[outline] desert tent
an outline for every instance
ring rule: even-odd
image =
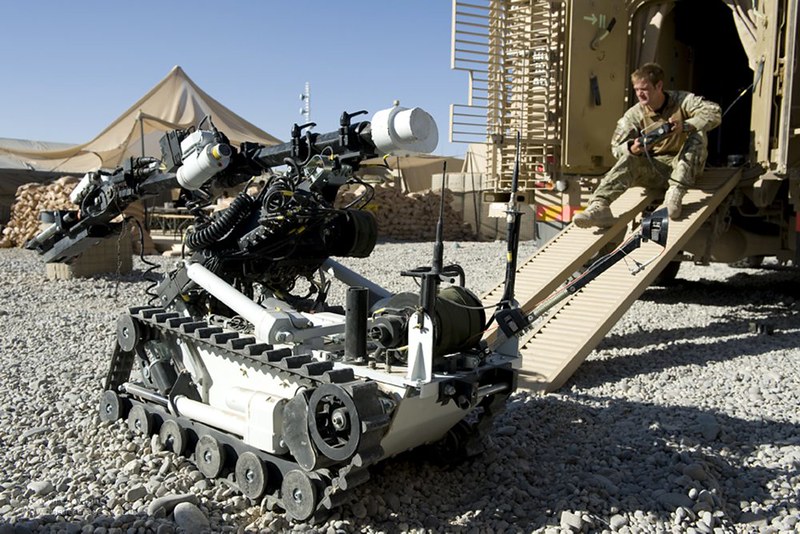
[[[8,142],[0,143],[0,173],[4,159],[17,169],[21,165],[28,170],[50,173],[83,173],[100,168],[116,168],[126,157],[146,155],[161,156],[158,142],[164,131],[195,126],[206,116],[210,116],[215,126],[227,135],[234,146],[246,140],[273,146],[281,141],[236,114],[203,91],[179,66],[175,66],[169,74],[91,141],[81,144],[63,147],[40,147]]]

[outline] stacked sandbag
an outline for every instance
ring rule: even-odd
[[[0,236],[0,248],[20,247],[24,246],[25,242],[37,235],[40,230],[39,213],[43,210],[51,211],[76,209],[75,205],[69,200],[69,195],[80,179],[70,176],[64,176],[48,184],[34,183],[24,184],[17,189],[15,201],[12,206],[10,220]]]
[[[377,220],[380,238],[401,241],[429,241],[434,239],[439,212],[440,200],[440,191],[429,190],[404,194],[391,183],[374,186],[374,196],[366,208],[374,214]],[[444,226],[444,239],[450,241],[458,241],[477,240],[469,224],[463,222],[463,215],[451,207],[454,196],[450,190],[445,189]],[[363,185],[348,189],[342,189],[336,205],[342,207],[363,196],[366,190]],[[362,205],[359,201],[355,205]]]

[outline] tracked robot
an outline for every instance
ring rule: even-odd
[[[120,231],[119,214],[132,202],[178,187],[196,219],[184,242],[189,256],[155,287],[150,303],[122,314],[117,321],[117,339],[100,402],[100,417],[107,422],[125,418],[132,430],[147,435],[158,433],[163,444],[177,454],[188,456],[209,479],[233,473],[243,495],[283,509],[295,521],[315,520],[343,502],[349,491],[369,478],[369,465],[402,452],[433,443],[448,456],[480,453],[482,437],[515,389],[519,359],[517,338],[545,309],[524,315],[512,296],[520,212],[509,202],[509,250],[505,297],[488,320],[480,299],[465,286],[464,271],[457,265],[443,265],[441,214],[431,264],[397,273],[418,279],[420,292],[393,294],[334,261],[331,257],[367,257],[379,237],[375,219],[365,208],[369,195],[337,208],[335,201],[342,185],[360,182],[354,173],[365,159],[392,153],[431,152],[439,141],[435,123],[424,110],[395,107],[376,113],[371,121],[352,122],[361,113],[342,113],[339,130],[320,135],[296,124],[287,143],[267,147],[249,142],[234,148],[210,120],[191,130],[172,130],[161,139],[162,158],[132,158],[115,171],[88,173],[71,194],[79,210],[51,213],[52,225],[27,244],[47,261],[68,261],[94,243]],[[226,209],[210,216],[205,210],[220,189],[249,183],[255,175],[266,178],[256,194],[246,187]],[[325,301],[332,277],[348,285],[345,306],[331,306]],[[666,240],[666,219],[657,218],[638,239]],[[491,345],[483,341],[485,331],[495,321],[501,333]]]

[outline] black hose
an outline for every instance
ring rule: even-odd
[[[139,255],[140,260],[146,267],[141,277],[148,283],[145,289],[145,294],[149,297],[148,301],[148,305],[155,306],[159,303],[159,296],[154,289],[160,284],[160,279],[154,272],[159,266],[145,257],[145,241],[144,230],[140,221],[133,217],[128,216],[124,218],[124,222],[131,220],[135,222],[139,235],[139,242],[140,246]]]
[[[195,250],[201,249],[209,246],[219,241],[245,217],[249,215],[252,202],[251,197],[243,191],[233,200],[230,206],[213,219],[204,227],[196,230],[187,236],[187,243],[190,249]]]
[[[290,166],[294,171],[293,175],[295,178],[294,182],[297,184],[301,181],[301,171],[300,166],[296,160],[292,158],[288,157],[283,160],[284,164]]]

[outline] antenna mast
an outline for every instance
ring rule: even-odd
[[[300,109],[300,114],[304,116],[304,121],[306,124],[311,122],[311,101],[310,86],[310,82],[305,82],[304,92],[300,95],[300,99],[303,103],[303,105]]]

